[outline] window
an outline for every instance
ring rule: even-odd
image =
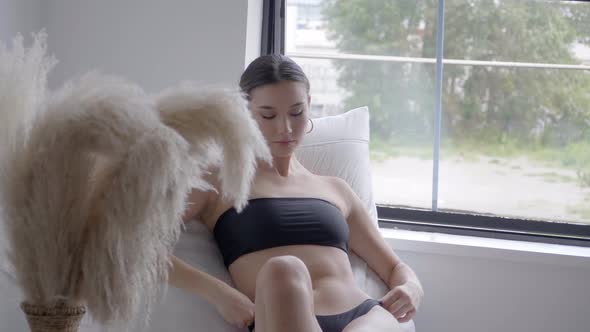
[[[301,65],[311,79],[314,117],[332,114],[368,104],[371,114],[371,151],[375,193],[383,225],[392,224],[403,227],[485,233],[490,236],[520,237],[523,233],[527,239],[588,244],[590,240],[590,4],[580,1],[506,0],[281,0],[283,34],[281,49]]]

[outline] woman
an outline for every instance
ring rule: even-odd
[[[314,128],[309,115],[310,99],[308,79],[296,63],[282,55],[261,56],[251,63],[241,77],[240,85],[249,100],[249,107],[269,145],[274,165],[260,164],[252,184],[249,205],[239,214],[218,193],[193,191],[185,220],[197,218],[213,231],[236,289],[174,258],[170,281],[175,286],[191,291],[211,302],[228,322],[240,327],[255,325],[256,332],[294,331],[335,332],[374,331],[399,331],[398,323],[410,320],[415,314],[423,294],[420,283],[413,271],[399,259],[381,236],[361,201],[342,179],[312,174],[297,161],[294,152],[306,133]],[[372,299],[356,285],[347,254],[347,250],[353,250],[387,283],[391,290],[379,301]]]

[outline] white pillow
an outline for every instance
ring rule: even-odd
[[[354,109],[342,114],[312,119],[314,126],[312,131],[307,135],[296,153],[298,160],[308,169],[316,174],[340,177],[349,183],[352,188],[366,205],[374,222],[377,223],[377,214],[376,207],[373,197],[371,170],[369,155],[369,138],[370,134],[369,123],[369,109],[365,106]]]
[[[369,109],[365,106],[354,109],[342,114],[312,119],[313,123],[313,130],[305,136],[303,143],[296,152],[296,157],[306,168],[316,174],[334,176],[339,177],[347,181],[367,207],[373,220],[377,225],[377,212],[373,196],[371,170],[369,155],[369,139],[370,135],[369,122]]]

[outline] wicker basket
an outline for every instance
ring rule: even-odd
[[[26,315],[26,318],[32,332],[78,332],[81,320],[86,312],[85,306],[72,306],[64,301],[60,301],[53,306],[40,305],[27,303],[25,302],[21,303],[21,308]]]

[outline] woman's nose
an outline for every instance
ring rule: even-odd
[[[290,134],[292,131],[292,127],[290,122],[288,118],[286,116],[279,121],[279,134]]]

